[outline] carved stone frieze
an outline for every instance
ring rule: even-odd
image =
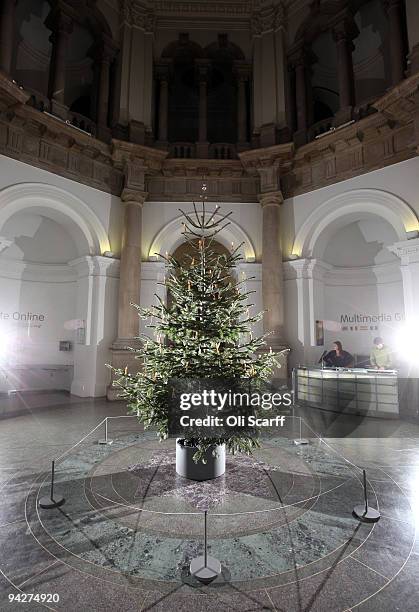
[[[286,26],[287,10],[282,1],[275,5],[273,4],[260,7],[259,10],[255,10],[252,15],[251,24],[253,35],[260,35],[267,31],[277,30]]]
[[[241,201],[250,202],[257,201],[258,181],[248,175],[239,160],[180,160],[168,159],[163,163],[161,175],[147,177],[147,189],[149,193],[149,199],[153,201],[188,201],[199,198],[202,193],[202,180],[208,180],[208,189],[206,193],[209,200]]]
[[[243,202],[257,202],[259,194],[281,190],[285,198],[297,195],[411,158],[419,153],[419,74],[407,79],[374,103],[377,112],[342,128],[330,132],[299,148],[290,143],[241,152],[238,159],[168,159],[168,152],[157,148],[115,139],[107,144],[49,114],[27,105],[28,94],[0,74],[0,153],[90,186],[120,196],[123,188],[149,194],[148,199],[155,201],[186,201],[199,198],[203,178],[208,180],[210,199]]]
[[[416,154],[416,142],[412,117],[410,123],[402,125],[388,119],[380,113],[369,116],[341,130],[337,130],[320,139],[303,146],[296,151],[292,168],[282,176],[281,183],[285,197],[292,197],[334,183],[350,178],[408,159]]]
[[[177,0],[155,0],[153,4],[155,11],[162,14],[178,13],[189,14],[204,14],[228,16],[237,16],[250,15],[255,7],[259,6],[259,0],[197,0],[193,1]]]
[[[163,161],[168,155],[167,151],[160,150],[129,142],[114,139],[112,142],[112,162],[115,167],[122,170],[126,165],[127,162],[135,162],[146,167],[147,168],[146,172],[149,174],[154,174],[161,171]]]
[[[120,15],[121,21],[143,29],[147,32],[155,32],[156,17],[151,3],[146,1],[136,0],[120,0]]]

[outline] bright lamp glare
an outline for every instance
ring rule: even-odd
[[[7,359],[9,355],[11,341],[10,336],[9,334],[0,331],[0,363],[5,362]]]
[[[397,351],[399,355],[399,359],[415,364],[419,363],[419,320],[414,319],[407,322],[400,329],[397,334],[396,345]]]

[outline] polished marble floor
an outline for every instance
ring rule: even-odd
[[[175,475],[174,441],[158,443],[153,434],[141,431],[134,419],[126,418],[123,404],[77,398],[51,393],[0,400],[0,609],[85,611],[108,610],[205,610],[350,611],[417,611],[419,598],[419,545],[416,540],[416,528],[419,523],[419,426],[414,422],[383,421],[303,411],[295,413],[304,418],[301,432],[296,418],[276,437],[269,437],[253,457],[229,457],[225,476],[209,483],[193,483]],[[188,573],[189,560],[202,552],[203,512],[208,511],[209,552],[222,562],[222,575],[209,586],[201,586]],[[376,524],[362,524],[351,515],[353,506],[362,501],[361,468],[367,469],[370,504],[380,509],[383,518]],[[56,462],[56,491],[67,499],[62,507],[46,511],[39,507],[39,497],[49,493],[49,471],[53,458]],[[23,593],[58,593],[59,603],[9,603],[8,595]],[[104,423],[83,440],[84,436],[106,417],[119,417],[108,419],[108,437],[113,444],[97,444],[105,435]],[[308,445],[293,444],[301,436],[309,441]]]

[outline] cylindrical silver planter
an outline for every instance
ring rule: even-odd
[[[213,479],[218,477],[225,473],[225,444],[210,447],[207,451],[205,457],[206,463],[199,462],[195,464],[193,457],[198,448],[194,447],[181,445],[177,439],[176,444],[176,472],[181,476],[188,479],[200,481]],[[214,448],[216,451],[213,456]]]

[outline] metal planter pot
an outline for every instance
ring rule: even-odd
[[[206,462],[205,464],[201,462],[195,463],[193,457],[198,448],[191,446],[185,446],[176,440],[176,472],[181,476],[188,479],[200,481],[208,480],[216,478],[225,473],[225,461],[226,453],[224,444],[210,447],[207,451],[205,456]],[[212,455],[215,448],[216,450],[215,456]]]

